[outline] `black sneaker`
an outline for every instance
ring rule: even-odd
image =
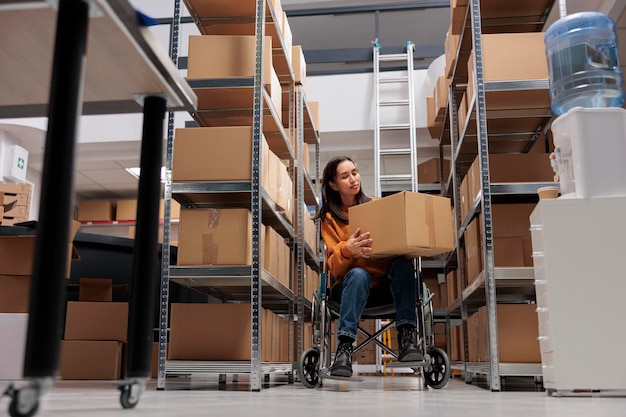
[[[352,342],[341,342],[338,346],[334,361],[330,369],[330,373],[332,376],[351,377],[353,373],[351,361],[352,361],[352,355],[353,351]]]
[[[423,361],[424,358],[420,350],[416,345],[416,336],[417,332],[414,327],[403,327],[398,331],[399,352],[398,361],[404,362]]]

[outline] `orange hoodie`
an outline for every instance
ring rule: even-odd
[[[321,229],[322,237],[327,247],[327,268],[330,274],[337,279],[332,285],[333,287],[341,282],[346,273],[356,267],[361,267],[370,273],[372,277],[372,287],[378,286],[382,277],[384,277],[391,263],[391,258],[380,259],[364,258],[354,258],[347,247],[347,241],[350,236],[349,225],[336,220],[330,213],[326,213],[325,218],[321,223]],[[348,218],[348,207],[342,206],[341,209]]]

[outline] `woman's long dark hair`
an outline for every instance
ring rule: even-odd
[[[317,218],[324,219],[326,213],[330,213],[334,218],[345,223],[348,223],[348,219],[341,210],[342,201],[339,192],[332,189],[329,182],[335,182],[336,173],[338,165],[347,160],[355,163],[350,157],[344,156],[337,156],[328,161],[323,171],[322,186],[322,204]],[[359,204],[371,201],[371,198],[364,194],[361,188],[356,196],[356,202]]]

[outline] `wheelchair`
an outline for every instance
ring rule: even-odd
[[[417,311],[418,337],[417,344],[421,349],[424,361],[402,362],[397,361],[398,355],[380,341],[380,337],[386,330],[395,325],[395,304],[365,306],[360,319],[385,319],[390,321],[372,334],[358,325],[358,331],[365,336],[364,340],[354,347],[353,354],[364,348],[367,344],[373,342],[382,348],[384,352],[392,356],[395,360],[386,364],[386,368],[411,368],[416,376],[422,375],[425,387],[431,387],[437,389],[443,388],[447,383],[451,374],[450,362],[445,351],[434,346],[434,321],[432,303],[433,296],[423,282],[421,272],[417,272]],[[358,376],[346,377],[334,376],[330,374],[331,354],[330,346],[333,335],[331,331],[331,322],[339,318],[339,303],[330,298],[330,286],[327,280],[327,274],[325,270],[320,276],[320,284],[313,294],[311,311],[312,335],[312,347],[303,352],[298,363],[298,369],[300,380],[306,388],[322,387],[324,379],[328,379],[357,382],[364,381]]]

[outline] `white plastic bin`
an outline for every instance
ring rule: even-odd
[[[577,198],[620,196],[626,196],[626,110],[621,108],[586,108],[576,107],[555,119],[552,125],[555,147],[560,154],[559,169],[561,191],[562,195],[574,192]]]
[[[18,380],[22,379],[25,346],[26,344],[28,317],[28,313],[0,313],[0,381],[10,380]]]

